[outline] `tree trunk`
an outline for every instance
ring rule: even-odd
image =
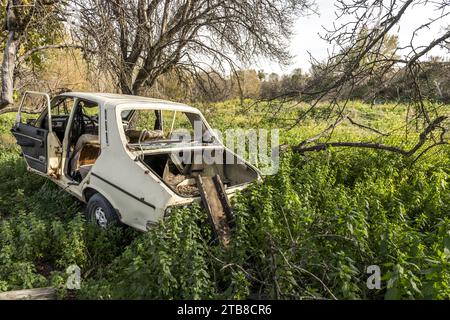
[[[19,47],[19,40],[15,31],[9,31],[4,51],[3,58],[2,68],[1,72],[2,84],[2,88],[0,102],[0,109],[10,104],[13,104],[14,78],[15,65],[17,52]]]
[[[130,95],[135,93],[131,91],[132,85],[132,83],[131,85],[132,79],[132,70],[126,71],[128,72],[123,71],[119,76],[119,81],[120,89],[122,94],[128,94]]]

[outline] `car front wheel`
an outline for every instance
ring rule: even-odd
[[[89,200],[87,204],[86,211],[86,215],[87,221],[100,227],[101,228],[105,229],[111,226],[111,225],[119,223],[119,220],[116,213],[114,209],[107,199],[100,194],[96,192]]]

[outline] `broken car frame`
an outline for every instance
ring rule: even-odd
[[[51,99],[47,93],[27,92],[23,97],[12,132],[21,148],[29,170],[48,178],[86,204],[87,219],[104,228],[115,220],[143,231],[170,214],[170,207],[186,205],[203,199],[214,225],[221,219],[214,216],[214,210],[229,222],[230,216],[228,199],[224,200],[254,181],[261,179],[260,171],[224,146],[198,109],[182,104],[161,100],[135,96],[99,93],[64,93]],[[44,100],[44,108],[36,119],[24,121],[25,99],[40,97]],[[181,139],[174,130],[175,117],[181,115],[191,131],[200,130],[201,138]],[[213,178],[217,187],[215,192],[198,187],[198,181]],[[138,116],[146,114],[147,127],[143,128],[136,125]],[[211,163],[204,160],[205,152],[225,161]],[[208,197],[219,197],[215,205],[208,205]],[[163,117],[168,112],[173,115],[173,119]]]

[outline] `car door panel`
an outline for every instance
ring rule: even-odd
[[[25,160],[29,168],[44,174],[48,174],[48,135],[52,132],[52,128],[50,127],[43,128],[40,118],[45,115],[46,111],[49,115],[45,121],[51,124],[50,105],[50,98],[48,94],[38,92],[28,91],[23,94],[21,105],[16,116],[16,121],[10,132],[15,136],[17,143],[20,147]],[[22,112],[27,113],[23,110],[25,98],[35,96],[42,97],[44,102],[44,109],[38,118],[33,120],[29,119],[22,120]]]
[[[21,123],[17,123],[11,130],[17,141],[17,143],[21,148],[25,159],[27,163],[30,168],[41,172],[43,173],[47,173],[47,165],[48,161],[47,150],[47,144],[48,130],[43,129],[39,128],[26,124]]]

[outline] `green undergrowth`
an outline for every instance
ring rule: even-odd
[[[68,266],[77,265],[81,270],[81,289],[74,293],[77,299],[258,299],[262,298],[293,299],[450,299],[450,151],[448,147],[439,148],[417,161],[384,151],[339,148],[302,155],[285,151],[281,159],[278,172],[253,185],[232,199],[236,221],[229,249],[225,249],[216,243],[205,212],[197,205],[175,209],[169,218],[145,233],[118,226],[104,231],[86,224],[82,214],[83,208],[76,200],[47,180],[27,172],[19,151],[8,131],[13,120],[9,115],[0,119],[0,291],[49,286],[57,287],[60,299],[68,297],[66,286]],[[401,112],[384,107],[378,110],[356,105],[354,118],[385,131],[401,118]],[[317,124],[310,119],[309,125],[281,135],[290,145],[304,136],[310,136],[318,132]],[[367,267],[377,265],[381,272],[381,288],[369,289]],[[223,129],[231,125],[220,115],[225,111],[218,107],[205,113]],[[363,137],[362,130],[345,127],[335,138]],[[394,122],[378,121],[379,117],[392,118]],[[245,127],[243,116],[235,121]]]

